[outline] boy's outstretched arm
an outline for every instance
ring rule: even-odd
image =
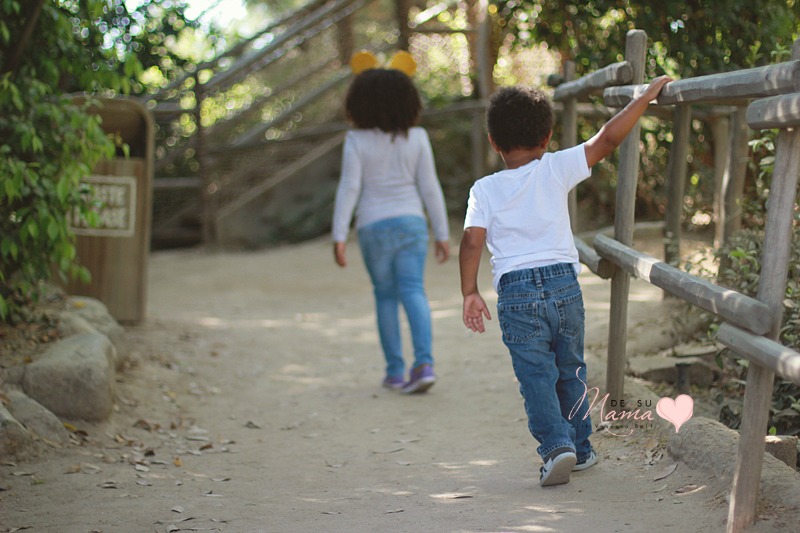
[[[667,76],[662,76],[653,80],[647,87],[642,94],[633,100],[625,107],[608,121],[585,145],[585,153],[588,166],[592,167],[607,156],[622,143],[627,135],[636,125],[651,101],[656,98],[664,86],[673,80]]]
[[[484,315],[490,321],[491,316],[485,302],[478,292],[477,278],[482,251],[485,244],[486,232],[485,228],[475,227],[469,227],[464,230],[459,251],[459,259],[462,295],[464,299],[462,319],[466,327],[474,331],[481,333],[485,331],[483,320]]]

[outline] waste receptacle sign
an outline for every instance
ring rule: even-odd
[[[92,200],[97,204],[96,210],[98,217],[98,223],[96,227],[90,227],[86,221],[77,216],[72,218],[72,228],[75,234],[82,235],[104,237],[132,237],[135,231],[136,197],[136,178],[132,176],[111,176],[93,175],[83,179],[93,190]]]

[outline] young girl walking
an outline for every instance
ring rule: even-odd
[[[373,285],[379,337],[386,363],[386,372],[382,386],[409,394],[427,391],[436,382],[432,349],[432,325],[430,309],[424,286],[424,272],[428,246],[428,214],[435,239],[435,253],[440,264],[449,258],[449,225],[442,191],[435,168],[431,145],[426,131],[417,125],[422,107],[420,97],[410,77],[415,67],[410,55],[400,52],[388,68],[374,68],[374,56],[363,54],[355,56],[351,64],[356,72],[345,99],[347,120],[355,127],[347,133],[344,143],[341,174],[336,196],[332,232],[335,262],[341,267],[346,267],[346,243],[352,219],[355,215],[360,250]],[[400,303],[405,310],[412,336],[413,360],[409,376],[406,381],[399,316]]]

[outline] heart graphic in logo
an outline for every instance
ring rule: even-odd
[[[684,394],[677,396],[674,401],[668,397],[663,397],[657,402],[656,409],[657,414],[664,419],[672,423],[675,427],[677,433],[682,425],[692,417],[693,413],[693,400],[689,395]]]

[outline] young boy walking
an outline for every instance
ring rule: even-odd
[[[585,392],[586,370],[584,359],[584,310],[581,290],[577,281],[580,265],[571,230],[568,208],[568,192],[591,174],[591,168],[608,155],[624,140],[651,102],[671,79],[663,76],[652,81],[641,94],[607,122],[588,142],[558,152],[547,152],[553,129],[553,107],[540,90],[523,87],[502,88],[492,96],[487,112],[488,137],[493,149],[502,156],[506,169],[478,180],[471,188],[459,254],[464,324],[473,331],[485,332],[483,319],[492,317],[478,289],[477,278],[483,246],[490,250],[494,287],[498,295],[497,311],[503,340],[508,349],[523,398],[530,432],[539,443],[537,451],[544,461],[539,473],[541,487],[568,483],[572,472],[592,467],[598,461],[589,439],[592,429]]]

